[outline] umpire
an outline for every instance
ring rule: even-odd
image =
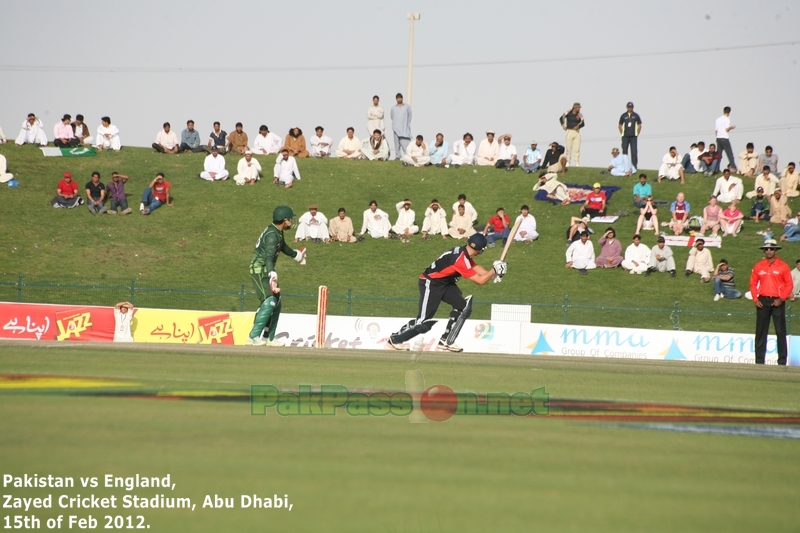
[[[793,284],[789,266],[775,255],[781,248],[774,239],[767,239],[760,248],[764,250],[765,258],[754,265],[750,279],[750,289],[754,303],[756,307],[755,364],[765,364],[768,331],[771,317],[773,321],[777,339],[778,365],[787,365],[787,349],[785,311],[785,300],[792,294]]]

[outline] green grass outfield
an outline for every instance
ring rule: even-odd
[[[542,238],[530,246],[514,245],[509,254],[510,270],[503,283],[478,287],[466,281],[460,284],[480,302],[515,302],[553,305],[534,309],[534,321],[562,322],[565,295],[571,305],[659,309],[659,313],[571,309],[569,323],[656,328],[673,328],[670,312],[678,300],[681,310],[701,313],[680,316],[679,328],[751,332],[753,325],[752,304],[744,300],[713,302],[712,286],[699,283],[698,277],[671,279],[666,275],[630,276],[623,270],[595,271],[584,277],[564,268],[565,232],[570,216],[578,214],[579,206],[555,206],[532,200],[536,175],[479,167],[413,169],[394,162],[376,163],[335,160],[299,160],[302,178],[290,191],[271,185],[269,178],[254,186],[237,187],[232,181],[211,183],[198,179],[204,154],[163,155],[141,147],[85,158],[44,158],[37,147],[5,145],[0,147],[21,184],[17,189],[1,187],[0,280],[11,284],[0,286],[0,300],[15,300],[18,273],[28,282],[93,283],[120,286],[123,290],[87,292],[67,289],[27,289],[30,301],[109,305],[128,298],[131,279],[151,287],[196,288],[238,291],[243,283],[251,291],[247,270],[256,238],[268,223],[274,206],[287,203],[300,215],[309,203],[317,203],[329,219],[344,205],[358,230],[369,201],[374,199],[395,219],[394,203],[409,196],[421,225],[425,207],[433,197],[450,206],[459,193],[466,193],[484,223],[499,205],[515,215],[521,204],[530,204]],[[343,297],[351,287],[353,315],[406,316],[416,313],[417,275],[440,253],[456,244],[452,239],[410,242],[372,240],[354,245],[309,245],[309,265],[303,268],[284,256],[277,264],[284,293],[315,295],[317,285],[329,285],[332,295]],[[95,169],[107,183],[113,169],[131,176],[127,189],[134,214],[126,216],[91,215],[84,206],[71,210],[53,209],[49,203],[63,171],[71,171],[81,190]],[[600,175],[600,169],[572,168],[563,182],[617,184],[623,188],[613,196],[608,211],[628,210],[632,214],[613,224],[625,248],[637,222],[630,195],[635,179]],[[737,273],[737,287],[744,292],[751,267],[760,258],[762,237],[754,233],[766,225],[748,223],[739,238],[726,238],[722,250],[711,248],[714,259],[727,258]],[[137,306],[239,310],[239,297],[158,294],[142,294]],[[653,184],[656,198],[672,201],[680,190],[685,192],[695,214],[702,211],[715,180],[692,174],[684,187],[677,182]],[[164,206],[148,217],[137,214],[141,192],[159,170],[164,172],[173,186],[174,208]],[[283,301],[285,312],[314,312],[315,298],[287,298]],[[780,255],[792,264],[800,252],[798,244],[788,244]],[[502,253],[498,246],[479,257],[479,263],[488,265]],[[682,272],[689,249],[674,249],[678,271]],[[328,312],[345,314],[345,300],[333,298]],[[489,305],[476,305],[475,318],[489,317]],[[259,157],[266,174],[270,175],[274,157]],[[228,156],[227,169],[234,172],[239,157]],[[650,231],[642,242],[653,247],[656,238]],[[256,301],[248,295],[245,309],[253,309]],[[662,209],[662,219],[667,220],[668,209]],[[655,172],[645,171],[654,183]]]
[[[426,385],[446,384],[458,391],[489,392],[529,391],[545,385],[552,401],[569,398],[776,410],[800,413],[797,369],[692,363],[453,355],[428,354],[415,365],[396,353],[216,347],[119,347],[54,343],[45,346],[8,342],[0,344],[0,461],[4,475],[38,474],[79,477],[170,475],[177,488],[166,495],[191,498],[197,510],[38,510],[33,513],[42,520],[61,514],[100,518],[98,528],[104,528],[103,515],[142,515],[153,532],[286,531],[598,531],[798,531],[798,441],[791,439],[682,433],[605,427],[600,420],[571,420],[560,417],[456,417],[444,423],[412,424],[406,417],[279,417],[273,409],[265,416],[251,416],[247,401],[161,400],[127,397],[92,397],[103,390],[179,394],[226,391],[246,394],[251,384],[271,384],[295,391],[300,384],[341,384],[351,389],[403,391],[405,371],[416,367],[424,372]],[[122,380],[105,388],[8,388],[7,375],[72,376]],[[267,496],[288,494],[293,511],[238,509],[240,494]],[[65,494],[126,495],[122,489],[72,489],[3,489],[3,494],[24,497]],[[236,510],[201,510],[204,496],[236,497]],[[150,496],[166,491],[141,488],[127,494]],[[2,516],[18,514],[5,508]]]

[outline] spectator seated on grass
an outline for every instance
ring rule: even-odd
[[[300,128],[295,126],[290,129],[285,139],[283,148],[286,148],[290,156],[297,158],[305,158],[309,157],[309,153],[306,147],[306,141]]]
[[[315,203],[308,206],[308,211],[301,216],[298,220],[294,242],[296,243],[302,240],[311,240],[316,243],[324,242],[330,244],[330,236],[328,230],[328,220],[326,216],[318,211],[318,207]]]
[[[541,166],[547,170],[547,172],[565,173],[567,170],[567,160],[564,154],[565,152],[565,147],[556,142],[552,142],[546,152],[543,160]]]
[[[439,133],[435,136],[435,141],[433,145],[429,147],[429,152],[432,164],[443,168],[447,161],[448,151],[449,147],[447,142],[444,139],[443,134]]]
[[[452,218],[449,224],[449,236],[456,239],[467,239],[476,232],[473,226],[474,222],[466,211],[465,205],[461,204],[456,204],[456,208]]]
[[[253,158],[251,150],[246,150],[243,158],[237,163],[237,173],[233,178],[237,185],[243,185],[248,184],[253,185],[260,179],[261,165],[257,159]]]
[[[667,179],[671,181],[677,180],[679,179],[681,184],[685,184],[684,171],[681,161],[681,158],[674,146],[670,147],[668,152],[662,159],[662,163],[659,169],[658,174],[657,182],[661,183],[662,179]]]
[[[499,145],[495,138],[495,134],[493,130],[486,131],[486,139],[482,140],[478,148],[477,159],[477,165],[482,166],[494,166],[498,160]]]
[[[103,214],[106,210],[105,202],[106,196],[106,190],[105,186],[100,180],[100,174],[97,172],[93,172],[90,180],[85,187],[87,207],[92,214]]]
[[[770,146],[766,146],[764,154],[760,154],[756,169],[763,169],[765,166],[769,168],[772,174],[777,175],[779,171],[778,162],[778,155],[773,153],[773,148]]]
[[[293,181],[302,179],[295,158],[289,154],[287,149],[284,148],[276,159],[273,171],[274,179],[272,184],[283,184],[286,189],[293,187]]]
[[[353,243],[365,239],[362,237],[358,239],[354,236],[354,227],[351,218],[347,216],[345,208],[341,207],[338,211],[338,216],[330,220],[329,227],[329,234],[332,240],[341,243]]]
[[[672,250],[666,245],[664,236],[659,235],[656,246],[651,249],[649,265],[644,277],[648,277],[653,272],[669,272],[674,279],[676,276],[676,268]]]
[[[443,240],[447,238],[448,226],[445,210],[441,206],[437,199],[433,199],[425,211],[422,227],[422,240],[429,240],[431,235],[441,235]]]
[[[229,173],[224,166],[226,165],[224,156],[218,154],[216,147],[212,147],[211,152],[204,160],[204,171],[199,174],[199,178],[209,181],[218,181],[225,180],[229,177]]]
[[[364,141],[361,150],[362,158],[371,161],[384,161],[388,160],[390,152],[389,143],[380,129],[375,129],[370,137]]]
[[[764,189],[760,186],[756,191],[757,193],[755,197],[751,198],[752,206],[750,213],[750,219],[757,223],[760,221],[770,221],[770,206],[769,199],[764,194]]]
[[[93,142],[93,138],[90,135],[89,127],[84,122],[84,118],[82,114],[77,114],[74,122],[72,122],[71,127],[75,136],[79,141],[78,146],[91,146]]]
[[[148,215],[161,206],[165,204],[172,208],[171,196],[170,195],[171,187],[170,183],[166,181],[163,173],[158,173],[155,178],[143,192],[142,201],[140,205],[140,212],[144,215]]]
[[[181,141],[179,150],[180,152],[189,151],[196,153],[205,152],[206,148],[202,143],[199,133],[195,128],[195,124],[193,120],[189,120],[187,123],[187,127],[181,132]]]
[[[587,194],[585,202],[581,209],[581,213],[583,216],[588,215],[592,217],[599,216],[604,216],[606,213],[607,195],[602,189],[600,183],[596,183],[592,186],[592,190]]]
[[[473,136],[469,133],[464,133],[462,140],[454,142],[453,153],[449,159],[451,164],[456,168],[460,167],[462,165],[476,165],[476,146],[473,140]]]
[[[514,240],[519,242],[530,243],[538,239],[539,235],[537,231],[537,226],[535,217],[529,212],[529,205],[522,205],[520,209],[520,214],[515,221],[514,226],[518,223],[520,224],[514,238]]]
[[[259,133],[254,140],[252,150],[257,155],[267,155],[280,153],[282,145],[282,139],[277,135],[269,131],[267,125],[261,125],[259,129]]]
[[[586,275],[589,270],[597,268],[595,260],[595,254],[592,242],[589,239],[589,232],[585,231],[580,231],[578,240],[571,243],[566,252],[566,268],[572,268],[577,270],[581,275]]]
[[[624,260],[621,263],[622,268],[626,270],[631,274],[644,274],[649,268],[651,249],[645,245],[641,244],[641,238],[639,234],[635,234],[632,238],[632,243],[626,248]]]
[[[791,210],[788,204],[788,199],[783,193],[781,189],[776,189],[773,195],[769,200],[770,218],[770,224],[779,224],[784,225],[791,216]]]
[[[691,144],[689,152],[684,155],[681,161],[681,165],[684,171],[684,174],[693,174],[703,172],[702,163],[700,156],[705,150],[705,143],[701,140],[700,142]]]
[[[741,225],[744,218],[743,213],[737,208],[738,202],[734,199],[722,213],[720,219],[720,225],[723,232],[723,237],[729,235],[736,237],[741,229]]]
[[[624,177],[631,176],[636,170],[631,163],[629,158],[626,154],[621,154],[619,149],[615,147],[611,152],[611,159],[609,163],[608,168],[610,175],[620,177]]]
[[[635,231],[636,234],[640,234],[641,230],[652,230],[656,235],[659,234],[659,225],[657,216],[658,210],[653,201],[652,196],[647,196],[643,206],[640,209],[640,214],[637,223],[637,227]]]
[[[702,153],[699,158],[702,165],[701,167],[705,177],[710,177],[720,172],[719,171],[722,158],[722,153],[716,151],[716,145],[712,143],[709,147],[708,151]]]
[[[0,183],[7,183],[13,180],[13,174],[7,172],[7,161],[4,155],[0,154]]]
[[[739,201],[742,199],[743,194],[743,187],[742,180],[736,176],[732,176],[730,170],[726,168],[723,171],[723,175],[717,178],[714,190],[712,195],[716,197],[719,202],[724,203],[729,203],[734,200]]]
[[[430,165],[431,161],[428,149],[425,143],[422,135],[417,135],[414,142],[409,145],[401,159],[404,166],[422,167]]]
[[[324,128],[318,125],[315,129],[315,135],[310,138],[310,148],[309,152],[312,157],[319,158],[331,156],[331,151],[332,139],[324,134]]]
[[[22,124],[22,126],[19,134],[15,141],[16,145],[21,146],[25,144],[35,144],[41,146],[47,146],[48,142],[44,129],[42,121],[32,113],[30,113]]]
[[[108,197],[110,198],[110,207],[107,213],[113,215],[118,214],[118,209],[122,209],[121,214],[126,215],[131,213],[132,209],[128,206],[127,197],[124,187],[129,178],[127,175],[123,175],[116,172],[112,172],[112,180],[106,187]]]
[[[734,271],[729,265],[727,259],[721,259],[719,263],[715,268],[712,276],[715,296],[714,301],[722,299],[736,299],[741,298],[742,293],[735,289],[735,279]]]
[[[373,238],[389,238],[389,233],[391,229],[391,225],[388,214],[384,211],[378,208],[377,201],[373,200],[369,203],[369,208],[363,214],[363,221],[361,230],[358,236],[363,236],[366,232]]]
[[[221,129],[221,125],[217,120],[213,124],[213,129],[209,136],[207,147],[207,151],[210,151],[211,147],[216,146],[220,154],[224,155],[227,150],[227,132]]]
[[[640,208],[645,206],[646,200],[649,196],[652,199],[653,194],[652,187],[647,181],[647,175],[643,173],[639,175],[639,181],[633,186],[633,202],[635,206]]]
[[[750,142],[746,144],[746,149],[739,154],[738,170],[740,175],[747,177],[755,177],[758,166],[758,155],[754,152],[754,143]]]
[[[685,196],[683,192],[680,192],[672,203],[670,209],[671,215],[671,219],[668,226],[673,230],[675,236],[681,235],[687,227],[690,215],[690,206],[689,202],[685,200]]]
[[[397,222],[391,228],[395,235],[399,237],[402,242],[409,242],[411,235],[415,234],[419,231],[419,227],[415,223],[415,213],[411,208],[412,202],[407,198],[395,204],[398,215]]]
[[[159,153],[177,154],[179,152],[180,146],[177,136],[174,131],[171,131],[171,126],[169,122],[165,122],[163,125],[162,130],[158,132],[154,143],[152,144],[152,148]]]
[[[779,187],[783,191],[783,195],[788,198],[794,198],[800,196],[800,173],[796,172],[794,162],[790,162],[781,174]]]
[[[346,131],[346,136],[341,139],[336,150],[336,157],[354,160],[361,158],[361,143],[359,139],[354,136],[354,128],[348,127]]]
[[[702,283],[706,283],[710,281],[712,272],[714,271],[714,265],[710,250],[706,249],[704,239],[700,238],[695,241],[695,246],[690,250],[685,269],[685,277],[689,277],[693,274],[699,274]]]
[[[749,191],[746,195],[747,198],[752,198],[756,196],[759,188],[763,189],[764,195],[768,197],[772,195],[775,189],[780,186],[780,181],[776,174],[772,172],[769,166],[764,166],[762,173],[756,177],[753,190]]]
[[[119,151],[121,148],[121,143],[119,135],[120,132],[117,126],[111,123],[111,119],[107,116],[101,118],[101,124],[97,129],[97,133],[95,141],[95,146],[98,151],[106,150]]]
[[[248,135],[243,130],[243,125],[241,122],[237,122],[235,126],[235,130],[227,136],[227,152],[233,152],[240,155],[244,155],[244,153],[248,148]],[[254,153],[258,153],[255,150]]]
[[[580,239],[580,235],[583,231],[589,234],[589,235],[594,234],[594,230],[588,227],[588,223],[592,217],[587,215],[583,217],[577,217],[571,216],[570,225],[567,229],[566,234],[566,238],[568,247],[572,243]]]
[[[73,208],[84,203],[81,197],[78,193],[78,184],[72,180],[72,176],[70,172],[65,172],[63,175],[63,179],[57,185],[56,195],[51,202],[51,205],[55,208]]]
[[[623,260],[621,243],[616,238],[616,231],[612,228],[608,228],[598,241],[601,248],[600,254],[597,258],[597,268],[617,268]]]
[[[495,215],[489,219],[483,230],[483,234],[487,236],[488,243],[488,247],[491,248],[495,246],[495,241],[501,239],[504,246],[510,234],[510,218],[505,212],[504,207],[498,207]]]
[[[518,163],[516,147],[511,144],[512,135],[508,134],[500,135],[499,141],[498,159],[495,165],[496,168],[505,169],[508,171],[513,171],[516,167]]]
[[[54,126],[54,144],[58,147],[77,147],[80,141],[75,137],[73,130],[70,124],[71,117],[69,114],[65,114],[62,118],[62,120]]]

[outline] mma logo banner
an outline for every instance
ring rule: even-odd
[[[230,314],[225,314],[216,315],[198,319],[198,324],[200,332],[201,338],[200,344],[234,344],[234,329]]]

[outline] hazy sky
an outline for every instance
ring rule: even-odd
[[[109,115],[121,131],[122,145],[149,146],[165,120],[179,133],[191,117],[204,139],[217,119],[228,132],[240,120],[252,139],[261,123],[282,136],[295,124],[310,137],[318,124],[337,142],[351,124],[360,138],[366,136],[366,113],[374,93],[380,95],[387,115],[397,92],[406,92],[409,28],[406,12],[422,13],[415,30],[412,132],[429,138],[441,131],[450,144],[468,130],[480,141],[486,129],[512,133],[519,150],[534,138],[542,145],[565,137],[556,120],[576,100],[582,104],[587,126],[583,131],[582,165],[606,166],[611,148],[618,143],[617,121],[628,100],[633,100],[645,126],[640,141],[640,168],[656,168],[671,143],[683,154],[693,140],[713,141],[713,124],[725,105],[732,106],[732,145],[737,154],[751,140],[759,150],[771,143],[783,164],[800,156],[799,45],[763,46],[800,41],[800,3],[795,1],[543,2],[509,0],[498,2],[449,1],[392,3],[379,1],[289,2],[238,0],[231,2],[182,2],[156,1],[63,3],[30,1],[0,3],[5,51],[0,63],[3,97],[0,101],[0,125],[13,140],[28,111],[41,116],[52,141],[52,127],[63,113],[83,113],[94,134],[100,116]]]

